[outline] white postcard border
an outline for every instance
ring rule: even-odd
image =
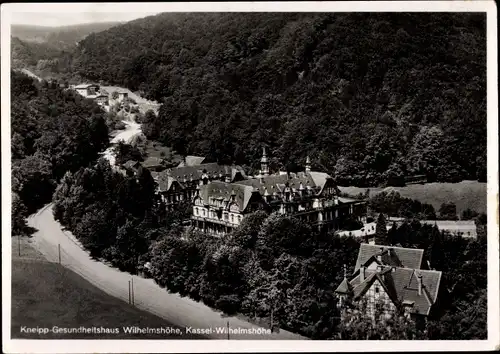
[[[450,351],[465,351],[492,350],[499,345],[499,243],[498,228],[499,224],[498,193],[498,100],[497,63],[497,22],[496,7],[494,1],[417,1],[413,2],[395,1],[353,2],[304,2],[174,3],[122,3],[118,7],[116,3],[55,3],[1,4],[1,50],[2,118],[1,122],[2,172],[2,294],[3,352],[27,353],[138,352],[241,352],[287,351],[292,352],[343,351],[347,352],[364,351]],[[184,340],[10,340],[11,300],[10,296],[11,252],[10,218],[11,206],[10,103],[10,25],[12,12],[66,13],[77,12],[145,12],[245,12],[255,11],[272,12],[456,12],[487,12],[487,96],[488,130],[487,136],[488,150],[487,159],[488,163],[487,180],[488,236],[488,339],[479,341],[295,341]]]

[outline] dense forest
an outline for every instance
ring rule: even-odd
[[[23,233],[25,226],[24,217],[50,201],[57,184],[66,171],[74,171],[95,161],[99,154],[107,145],[109,140],[103,112],[95,103],[71,92],[61,90],[58,85],[48,83],[44,81],[39,83],[26,75],[11,71],[11,133],[13,214],[13,235]]]
[[[339,318],[334,291],[343,279],[343,265],[351,273],[355,264],[360,240],[317,232],[313,226],[293,218],[257,212],[246,217],[241,226],[223,238],[212,238],[181,226],[185,217],[180,210],[167,213],[161,200],[154,194],[155,184],[148,171],[141,168],[136,177],[127,177],[113,171],[106,160],[102,159],[94,166],[83,168],[74,173],[67,172],[54,195],[54,215],[64,225],[71,230],[94,257],[104,259],[122,270],[134,273],[144,271],[143,265],[150,261],[149,276],[168,291],[189,297],[229,314],[242,314],[260,325],[277,327],[317,339],[366,339],[362,330],[346,331]],[[422,213],[416,209],[401,226],[387,230],[385,221],[378,221],[376,243],[423,249],[432,269],[443,270],[441,319],[431,320],[425,333],[407,333],[411,329],[400,331],[401,320],[389,324],[368,338],[410,339],[484,339],[486,335],[486,241],[484,219],[478,218],[478,240],[454,237],[441,233],[435,226],[421,225],[417,218]],[[359,319],[359,328],[365,328],[372,320]]]
[[[11,25],[11,66],[15,69],[29,69],[37,73],[37,75],[46,78],[62,78],[59,72],[66,72],[70,64],[71,52],[77,47],[77,43],[92,33],[103,31],[119,24],[119,22],[109,22],[105,23],[95,23],[58,27],[52,27],[25,25]],[[75,75],[71,79],[76,80],[81,78]]]
[[[486,178],[486,138],[485,15],[475,14],[437,14],[209,13],[175,13],[149,17],[86,36],[70,52],[15,40],[17,57],[63,78],[106,82],[128,87],[162,103],[159,113],[141,116],[143,134],[183,154],[204,155],[209,160],[243,165],[251,174],[257,168],[263,146],[267,146],[272,169],[302,170],[306,155],[310,155],[314,168],[333,174],[340,185],[372,186],[404,184],[404,177],[424,174],[428,181],[454,181]],[[182,227],[189,205],[169,213],[155,192],[156,185],[148,170],[140,167],[137,176],[125,176],[113,170],[106,159],[96,159],[108,143],[108,128],[115,125],[116,113],[106,115],[95,103],[44,81],[38,83],[23,75],[12,72],[12,143],[13,235],[26,229],[24,217],[49,201],[54,201],[54,216],[77,237],[95,259],[106,259],[121,270],[133,273],[144,271],[143,264],[150,262],[149,275],[165,290],[195,299],[229,314],[241,314],[260,324],[276,326],[315,339],[361,339],[368,320],[357,317],[355,330],[346,330],[340,320],[333,291],[343,279],[343,265],[352,273],[361,240],[318,232],[310,225],[292,218],[258,212],[245,218],[242,225],[224,238],[210,238]],[[396,321],[375,330],[377,336],[392,339],[484,339],[486,335],[486,250],[485,217],[467,209],[460,218],[477,220],[479,238],[474,240],[448,236],[433,226],[419,223],[419,219],[458,218],[453,204],[442,204],[441,209],[387,192],[369,199],[370,208],[378,213],[376,243],[424,249],[431,268],[443,271],[443,298],[441,318],[430,322],[425,333],[397,332],[397,327],[413,328]],[[387,230],[383,213],[408,219],[402,225]],[[120,160],[139,154],[122,143],[116,147]]]
[[[11,25],[11,35],[29,43],[46,43],[50,46],[59,49],[71,49],[75,46],[77,42],[84,38],[91,33],[103,31],[121,23],[119,22],[97,22],[93,23],[81,24],[74,25],[55,27],[31,25]]]
[[[428,181],[454,181],[486,178],[486,64],[485,15],[470,13],[361,13],[335,14],[313,13],[178,13],[159,15],[133,21],[86,37],[72,54],[67,72],[92,80],[103,80],[141,91],[149,98],[163,102],[159,115],[146,121],[143,130],[148,137],[174,147],[177,152],[200,155],[223,162],[234,162],[256,170],[263,145],[268,147],[272,168],[295,170],[302,168],[306,155],[310,155],[315,168],[335,174],[340,185],[366,186],[404,183],[404,176],[425,175]]]

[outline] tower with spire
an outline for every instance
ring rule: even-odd
[[[268,176],[269,174],[269,170],[268,161],[267,159],[265,147],[263,147],[263,154],[261,160],[261,168],[260,175],[263,176]]]

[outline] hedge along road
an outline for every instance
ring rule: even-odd
[[[135,306],[161,317],[167,321],[182,328],[189,327],[202,329],[213,328],[214,333],[205,333],[204,337],[219,339],[227,339],[227,333],[215,333],[217,327],[226,329],[228,320],[230,329],[259,329],[260,327],[234,317],[222,317],[220,313],[203,304],[177,294],[171,294],[157,285],[153,280],[131,275],[92,259],[70,232],[63,230],[62,226],[54,219],[51,203],[37,213],[32,215],[28,219],[28,224],[38,230],[33,236],[33,245],[50,261],[59,262],[59,244],[61,252],[61,263],[65,266],[79,274],[93,284],[107,293],[128,302],[129,297],[128,282],[133,279]],[[296,334],[281,330],[277,333],[267,334],[260,328],[261,334],[250,333],[230,334],[230,339],[307,339]]]

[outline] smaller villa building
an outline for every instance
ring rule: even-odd
[[[367,244],[361,244],[353,275],[349,278],[344,273],[344,279],[335,291],[338,297],[340,308],[350,302],[356,303],[362,301],[366,302],[366,310],[370,316],[375,317],[377,305],[382,307],[382,314],[388,316],[399,310],[421,323],[436,313],[441,282],[442,272],[433,270],[422,269],[425,264],[423,260],[424,250],[398,247]]]

